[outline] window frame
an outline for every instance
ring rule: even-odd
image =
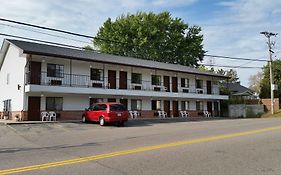
[[[181,109],[182,111],[189,110],[190,110],[190,102],[188,101],[181,101]],[[184,103],[184,107],[183,109],[183,105]]]
[[[189,88],[189,78],[181,78],[181,87],[184,88]],[[184,82],[184,83],[183,84],[183,82]]]
[[[103,81],[104,77],[104,70],[102,69],[94,68],[90,68],[90,80],[97,81]],[[98,73],[96,75],[93,73]],[[99,78],[98,76],[99,74]],[[97,72],[94,72],[95,71]]]
[[[138,99],[131,99],[131,110],[142,110],[142,100]],[[132,103],[135,103],[136,102],[135,106],[133,106],[134,104]]]
[[[161,86],[161,75],[151,75],[151,84],[157,86]]]
[[[142,84],[142,74],[140,73],[131,73],[131,83],[134,84]],[[138,75],[139,77],[138,78],[134,78],[134,75]]]
[[[196,101],[196,110],[199,111],[203,111],[204,109],[204,105],[203,101]],[[198,109],[198,105],[199,103],[199,107]]]
[[[195,84],[196,89],[203,89],[203,80],[201,79],[196,79]],[[200,82],[200,84],[197,83]],[[200,85],[200,87],[197,86]]]
[[[63,109],[63,97],[46,97],[46,110],[49,111],[62,111]],[[47,104],[51,101],[49,100],[54,100],[50,103],[54,103],[52,104]],[[61,103],[62,104],[57,104],[57,103]]]
[[[47,63],[47,77],[63,78],[64,78],[64,65],[60,64]],[[51,71],[51,66],[55,66],[52,69]]]

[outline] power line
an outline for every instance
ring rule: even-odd
[[[55,42],[53,42],[42,40],[35,39],[31,38],[23,37],[15,35],[6,34],[2,33],[0,33],[1,36],[4,36],[9,37],[22,39],[27,40],[39,42],[50,44],[55,45],[67,47],[72,48],[78,49],[82,50],[84,48],[80,47],[79,47],[71,45],[64,44]]]
[[[227,68],[262,68],[264,67],[250,66],[236,66],[222,65],[208,64],[201,64],[199,65],[208,66],[220,67]]]
[[[254,59],[239,57],[234,57],[226,56],[216,55],[204,54],[204,56],[211,57],[220,58],[224,58],[236,60],[240,60],[253,61],[262,61],[263,62],[268,60],[260,59]]]
[[[114,40],[110,40],[96,37],[91,36],[79,33],[72,32],[64,30],[53,28],[37,25],[32,24],[18,21],[6,19],[4,18],[0,18],[0,21],[4,21],[6,22],[18,24],[41,29],[46,30],[58,32],[71,35],[87,38],[90,38],[96,40],[102,40],[106,42],[124,44],[130,46],[142,48],[149,48],[145,46],[139,46],[128,43],[118,41]],[[236,60],[256,61],[266,61],[268,60],[258,59],[254,59],[239,57],[234,57],[218,55],[204,54],[204,56],[211,57],[220,58],[224,58]]]
[[[42,40],[30,38],[18,36],[16,35],[12,35],[8,34],[0,33],[0,36],[4,36],[9,37],[22,39],[27,40],[39,42],[44,43],[55,45],[62,46],[66,47],[73,48],[81,50],[84,50],[84,48],[76,46],[64,44],[61,43],[53,42]],[[264,68],[262,67],[246,66],[235,66],[223,65],[207,64],[198,64],[200,65],[207,66],[211,66],[227,68]],[[99,51],[96,50],[91,50],[97,52]]]
[[[46,35],[59,38],[66,39],[82,43],[86,44],[90,44],[92,43],[76,39],[66,37],[57,35],[44,32],[34,30],[21,27],[13,25],[6,24],[0,23],[0,25],[4,26],[18,29],[28,31],[37,33]]]
[[[100,38],[87,35],[73,32],[68,31],[54,28],[47,27],[33,24],[23,22],[12,20],[7,19],[3,18],[0,18],[0,21],[4,21],[6,22],[13,23],[21,25],[23,25],[27,26],[41,29],[46,30],[57,32],[63,33],[65,34],[72,35],[80,37],[88,38],[96,40],[102,40],[107,42],[111,42],[111,43],[113,42],[121,44],[127,44],[127,45],[130,43],[126,43],[112,40],[104,39]]]

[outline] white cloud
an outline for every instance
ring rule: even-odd
[[[1,2],[0,11],[0,17],[5,18],[12,19],[66,30],[91,35],[95,35],[99,28],[108,17],[115,19],[118,15],[140,11],[151,11],[158,12],[166,9],[170,9],[173,16],[176,15],[184,20],[189,20],[188,15],[182,14],[182,11],[176,11],[175,9],[188,6],[201,1],[195,0],[156,0],[152,1],[146,0],[139,0],[135,1],[129,0],[109,0],[105,1],[97,0],[75,0],[71,1],[59,0],[40,1],[36,0],[11,0]],[[202,27],[204,35],[204,42],[205,48],[211,54],[226,55],[239,57],[262,58],[260,57],[268,58],[265,38],[258,33],[261,31],[268,30],[274,32],[281,33],[280,13],[281,5],[281,0],[233,0],[225,1],[219,1],[217,5],[221,7],[217,12],[217,17],[210,19],[205,19]],[[19,35],[29,37],[62,42],[69,44],[83,45],[83,44],[67,40],[60,39],[48,36],[35,34],[36,33],[11,28],[0,25],[0,32]],[[228,61],[220,59],[215,59],[215,64],[233,65],[262,66],[263,63],[259,63],[253,62],[246,64],[248,62]],[[258,70],[254,69],[238,69],[238,74],[241,78],[243,84],[248,85],[247,80],[250,74],[255,74]],[[280,35],[276,39],[276,50],[281,50],[281,43],[278,42]],[[209,61],[208,57],[205,61]]]
[[[239,57],[243,57],[257,59],[268,59],[268,54],[266,42],[266,38],[259,33],[264,30],[280,33],[281,25],[279,21],[280,17],[278,12],[281,7],[281,2],[276,0],[236,0],[234,1],[224,1],[219,3],[219,5],[224,7],[224,11],[220,11],[215,19],[210,19],[207,24],[202,26],[205,40],[205,49],[209,51],[210,54],[218,54]],[[228,65],[259,66],[257,67],[263,66],[267,62],[255,62],[231,60],[219,59],[215,59],[215,64]],[[247,86],[249,76],[259,71],[259,69],[237,69],[241,81],[243,85]],[[271,39],[276,40],[276,50],[281,50],[281,43],[277,41],[281,39],[279,37]],[[209,63],[209,57],[204,61]]]

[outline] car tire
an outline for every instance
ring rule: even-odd
[[[104,126],[105,124],[105,122],[104,117],[100,117],[99,122],[100,126]]]
[[[88,122],[85,115],[83,115],[82,118],[82,123],[87,123]]]

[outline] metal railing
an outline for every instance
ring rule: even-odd
[[[212,85],[212,87],[208,90],[207,86],[205,86],[198,88],[194,85],[190,85],[187,87],[181,87],[180,81],[176,86],[171,83],[167,84],[160,82],[155,85],[151,81],[147,81],[143,80],[138,83],[132,83],[131,79],[127,79],[127,81],[120,82],[118,77],[114,80],[116,82],[110,83],[111,80],[107,77],[103,77],[99,80],[92,80],[89,75],[67,74],[66,73],[62,74],[58,77],[54,77],[48,76],[47,72],[41,72],[41,74],[31,75],[29,71],[26,75],[26,84],[35,84],[49,86],[56,86],[79,87],[96,88],[111,89],[130,90],[153,91],[157,91],[171,93],[186,93],[201,94],[220,95],[219,88],[217,85]]]

